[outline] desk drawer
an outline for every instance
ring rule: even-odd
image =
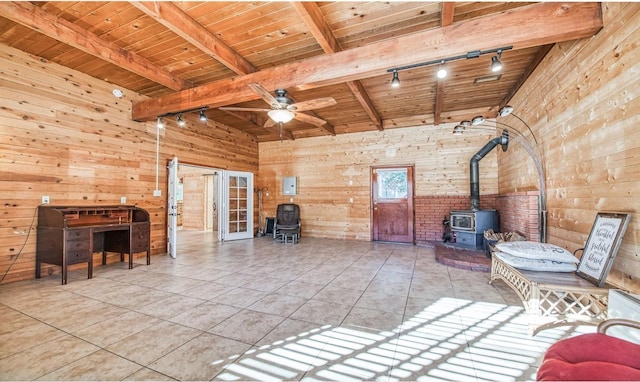
[[[67,241],[74,240],[81,240],[89,242],[90,236],[90,230],[85,228],[86,229],[67,229],[66,232],[66,239]]]
[[[81,263],[90,261],[92,255],[88,249],[86,250],[67,250],[67,251],[66,255],[67,259],[66,263],[70,265],[71,264]]]
[[[90,241],[88,240],[67,240],[65,246],[67,251],[82,251],[89,252],[90,250]]]

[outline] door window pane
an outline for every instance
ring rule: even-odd
[[[385,199],[396,199],[407,198],[408,193],[407,178],[407,169],[378,169],[377,171],[378,194],[378,198]]]
[[[228,190],[229,200],[228,233],[246,232],[248,228],[247,219],[248,197],[248,179],[243,176],[229,176],[229,188]]]

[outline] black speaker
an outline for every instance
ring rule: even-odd
[[[272,234],[275,221],[275,218],[273,217],[267,217],[265,221],[265,225],[264,232],[266,234]]]

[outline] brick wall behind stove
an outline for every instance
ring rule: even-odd
[[[538,232],[538,192],[524,192],[502,195],[480,195],[481,209],[495,209],[499,211],[501,232],[509,232],[516,231],[524,235],[530,240],[537,241],[539,237]],[[445,227],[442,223],[444,219],[448,219],[451,210],[469,210],[470,206],[469,196],[416,196],[415,201],[415,218],[416,240],[418,244],[433,241],[441,241]]]
[[[538,241],[540,237],[539,228],[539,216],[538,212],[539,198],[539,191],[531,191],[529,192],[524,192],[508,194],[497,197],[497,201],[500,206],[500,224],[502,232],[517,232],[523,234],[529,241]]]

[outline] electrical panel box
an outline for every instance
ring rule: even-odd
[[[283,177],[283,195],[296,195],[297,193],[297,177]]]

